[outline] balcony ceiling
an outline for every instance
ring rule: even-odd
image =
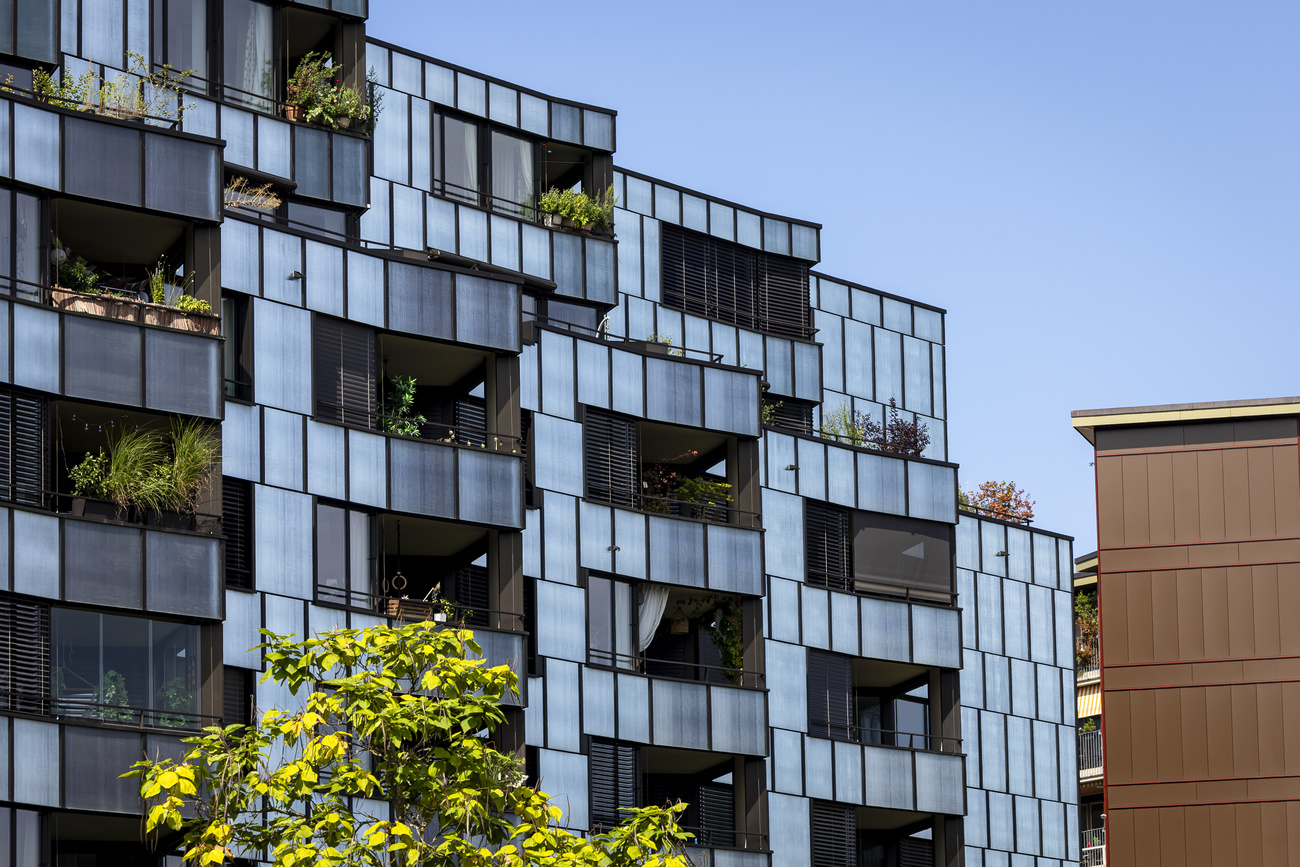
[[[116,264],[151,265],[185,237],[185,222],[153,215],[76,201],[61,200],[52,203],[51,212],[54,232],[65,246],[70,247],[75,253],[112,271]]]

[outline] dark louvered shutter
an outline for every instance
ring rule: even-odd
[[[663,303],[672,308],[705,316],[711,315],[709,311],[711,295],[716,288],[712,274],[713,268],[707,236],[693,234],[674,226],[664,224],[661,228],[661,290]]]
[[[712,318],[748,328],[759,328],[757,300],[754,292],[757,254],[748,248],[714,239],[709,238],[700,240],[709,246],[712,269],[710,280],[712,291],[710,308],[706,314]]]
[[[910,837],[900,839],[898,846],[898,861],[899,867],[934,867],[934,849],[932,840]]]
[[[452,425],[456,428],[458,442],[481,447],[485,445],[487,424],[485,399],[476,397],[465,397],[456,400],[454,404]]]
[[[539,506],[535,491],[535,468],[533,464],[534,459],[530,445],[532,437],[533,419],[532,411],[524,409],[520,413],[520,427],[519,452],[523,459],[523,469],[525,493],[524,500],[526,507],[535,508]]]
[[[696,804],[696,819],[701,840],[705,845],[727,847],[735,847],[734,795],[732,786],[711,783],[702,785],[698,788]]]
[[[811,401],[785,397],[778,398],[772,397],[764,400],[765,415],[770,417],[769,423],[776,427],[807,433],[812,433],[812,409],[814,405]]]
[[[317,418],[363,427],[372,427],[377,403],[375,335],[372,329],[324,317],[317,317],[315,326],[314,369]]]
[[[584,422],[584,451],[587,494],[590,499],[625,506],[635,506],[638,482],[636,424],[631,420],[588,409]]]
[[[639,806],[638,796],[641,772],[639,747],[592,740],[589,749],[590,795],[590,816],[593,827],[609,828],[621,823],[626,816],[620,809]]]
[[[47,448],[46,402],[44,398],[4,389],[0,394],[0,497],[22,504],[41,507],[45,504],[45,492],[47,488]]]
[[[457,570],[455,578],[455,603],[462,607],[457,611],[468,626],[488,626],[490,621],[489,584],[487,568],[470,564]]]
[[[855,822],[854,807],[818,801],[812,801],[811,806],[811,867],[856,867],[855,846]]]
[[[810,733],[816,736],[827,737],[839,740],[852,740],[852,682],[851,661],[849,657],[815,650],[808,650],[808,678],[807,695]]]
[[[253,687],[253,677],[251,672],[231,666],[223,666],[223,725],[248,725],[252,723]]]
[[[251,483],[245,480],[228,477],[222,477],[222,525],[225,538],[225,579],[227,588],[253,589],[252,550],[252,521]]]
[[[812,584],[840,589],[851,589],[851,536],[848,510],[813,500],[807,500],[805,529],[807,582]]]
[[[759,259],[758,292],[762,329],[770,333],[797,338],[806,338],[812,335],[809,325],[810,315],[808,280],[808,269],[807,264],[794,259],[781,256],[761,255]]]
[[[49,642],[50,626],[50,613],[47,605],[0,599],[0,677],[4,678],[3,693],[0,705],[9,710],[38,714],[48,714],[51,675]]]

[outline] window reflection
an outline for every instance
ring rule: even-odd
[[[223,31],[224,60],[223,73],[224,92],[227,99],[263,111],[271,111],[274,105],[273,26],[272,8],[267,4],[253,0],[224,0]]]
[[[153,12],[154,16],[154,61],[158,64],[170,64],[175,71],[182,71],[193,69],[195,78],[204,79],[208,78],[207,49],[207,0],[155,0]]]

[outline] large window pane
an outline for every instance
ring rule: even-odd
[[[223,82],[227,98],[259,110],[270,111],[274,105],[273,30],[272,10],[270,6],[254,0],[225,0],[223,28],[224,59]]]
[[[161,62],[170,63],[175,71],[195,70],[195,77],[206,80],[208,76],[207,53],[207,0],[161,0],[155,3],[155,53],[161,53]]]
[[[324,601],[340,603],[346,601],[346,545],[345,510],[320,504],[317,508],[317,584],[319,597]]]
[[[492,184],[493,206],[496,211],[532,219],[532,200],[534,193],[533,147],[531,142],[497,132],[492,132]]]
[[[911,591],[948,601],[953,587],[953,573],[951,559],[951,527],[945,524],[860,512],[854,514],[854,572],[859,586],[879,584],[906,588]]]
[[[478,203],[478,155],[476,126],[450,117],[442,118],[442,192],[449,197],[473,203]]]

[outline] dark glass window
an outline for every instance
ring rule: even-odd
[[[308,205],[298,202],[289,202],[287,208],[287,218],[293,227],[309,231],[316,230],[313,234],[336,239],[346,237],[347,223],[347,216],[343,211],[329,208]]]
[[[314,368],[316,398],[315,414],[318,419],[365,427],[371,427],[378,401],[375,339],[374,330],[338,320],[318,316],[315,321]]]
[[[48,229],[41,224],[40,200],[34,196],[0,188],[0,292],[16,294],[29,300],[39,300],[44,244]]]
[[[632,584],[592,575],[588,580],[589,656],[592,663],[630,668],[636,667],[637,641],[636,609]]]
[[[374,516],[366,512],[319,503],[316,510],[316,588],[319,601],[339,605],[370,608],[373,602],[372,588],[375,565],[371,552],[377,550],[376,538],[377,528]]]
[[[478,128],[476,124],[436,113],[434,120],[434,166],[435,182],[434,191],[455,199],[475,204],[479,202],[479,169]]]
[[[253,672],[230,666],[223,666],[223,725],[250,725],[253,719],[253,708],[255,701],[255,689]]]
[[[636,423],[632,420],[588,408],[584,418],[584,459],[586,492],[589,499],[630,507],[637,501],[639,476]]]
[[[224,49],[223,62],[223,93],[226,99],[263,111],[271,111],[275,104],[274,33],[274,18],[272,6],[255,0],[223,0],[222,40]]]
[[[54,705],[56,714],[116,722],[157,725],[176,728],[194,726],[193,714],[199,713],[199,627],[192,625],[78,610],[54,609],[51,613],[51,673]]]
[[[222,331],[226,341],[224,357],[224,371],[225,393],[227,397],[247,401],[252,400],[252,350],[251,305],[247,296],[236,294],[223,296],[221,303]]]
[[[888,590],[902,588],[911,593],[950,601],[954,574],[951,554],[952,527],[946,524],[857,511],[853,517],[853,548],[854,576],[858,590]]]
[[[206,0],[153,0],[153,31],[154,63],[159,64],[170,64],[175,71],[195,70],[194,77],[201,80],[208,79],[207,44],[208,9]]]

